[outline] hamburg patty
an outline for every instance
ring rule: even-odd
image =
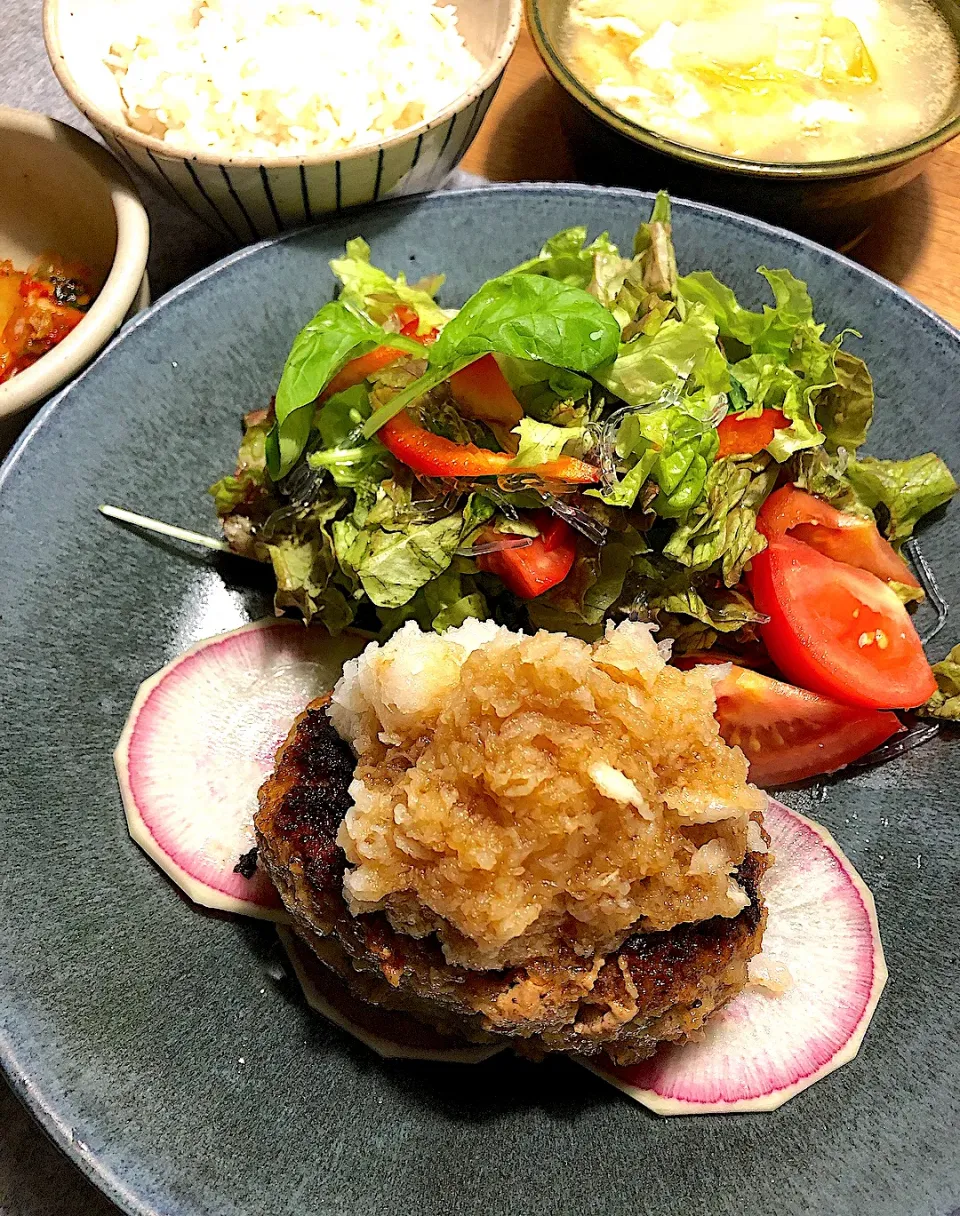
[[[587,958],[561,947],[555,954],[499,970],[476,970],[449,964],[434,933],[419,939],[396,931],[381,912],[351,915],[342,892],[346,858],[336,839],[339,827],[352,802],[348,789],[354,776],[355,758],[329,722],[325,699],[312,703],[298,718],[278,755],[275,772],[261,787],[256,825],[260,861],[276,886],[301,938],[365,1000],[412,1014],[440,1030],[477,1042],[510,1042],[518,1052],[536,1057],[552,1050],[592,1055],[604,1050],[616,1064],[630,1064],[651,1055],[660,1041],[681,1041],[697,1033],[711,1014],[745,987],[749,960],[759,952],[766,915],[757,886],[769,860],[766,853],[749,852],[735,875],[751,902],[737,915],[678,925],[667,931],[633,934],[613,953]]]

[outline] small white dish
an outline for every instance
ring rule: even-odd
[[[146,268],[149,245],[149,225],[146,212],[127,173],[102,146],[76,130],[47,116],[0,106],[0,259],[9,259],[22,271],[39,255],[52,252],[89,270],[96,295],[85,317],[56,347],[0,386],[0,424],[43,400],[83,368],[105,345],[127,316],[150,303]]]

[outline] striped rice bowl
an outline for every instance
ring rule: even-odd
[[[131,0],[44,0],[44,25],[48,54],[64,89],[122,160],[134,166],[194,215],[239,245],[309,223],[324,214],[393,196],[423,193],[439,186],[461,159],[479,129],[519,35],[521,0],[456,0],[458,34],[442,50],[447,60],[461,58],[434,86],[411,91],[406,109],[392,98],[404,92],[383,87],[384,104],[365,113],[354,106],[348,124],[335,106],[324,107],[313,129],[287,121],[279,110],[260,114],[258,121],[226,125],[221,117],[230,97],[205,116],[196,106],[175,110],[154,86],[172,72],[150,75],[134,39],[122,40],[130,27]],[[426,109],[461,86],[461,91],[434,114]],[[169,50],[163,64],[171,65]]]

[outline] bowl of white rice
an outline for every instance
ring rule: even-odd
[[[44,29],[48,54],[62,86],[115,152],[201,219],[240,244],[313,222],[317,217],[386,197],[424,192],[439,186],[470,147],[494,95],[521,28],[521,0],[44,0]]]

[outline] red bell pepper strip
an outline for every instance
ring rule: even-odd
[[[764,409],[759,416],[747,417],[740,414],[728,414],[718,425],[719,449],[717,455],[718,459],[733,455],[755,455],[769,445],[777,430],[790,426],[789,421],[781,411],[776,409]]]
[[[337,394],[362,383],[369,377],[402,357],[408,356],[408,352],[386,346],[381,346],[348,362],[329,382],[320,397],[321,403]]]
[[[396,459],[422,475],[438,477],[481,477],[533,473],[545,478],[577,484],[591,484],[600,481],[600,470],[581,460],[562,456],[548,463],[532,466],[516,466],[512,454],[482,449],[473,444],[459,444],[419,426],[404,409],[377,431],[377,437]]]
[[[573,530],[561,519],[546,511],[534,512],[530,517],[540,530],[540,535],[524,548],[505,549],[478,555],[476,561],[480,570],[497,575],[509,590],[521,598],[530,599],[540,596],[564,580],[570,572],[576,558],[576,542]],[[488,543],[503,535],[489,527],[480,534],[477,543]]]
[[[333,396],[355,386],[402,357],[410,357],[409,352],[386,346],[381,346],[346,363],[327,385],[320,397],[321,403]],[[415,310],[405,305],[398,305],[394,311],[401,324],[400,334],[427,345],[436,339],[438,331],[433,329],[422,335],[418,334],[419,318]]]

